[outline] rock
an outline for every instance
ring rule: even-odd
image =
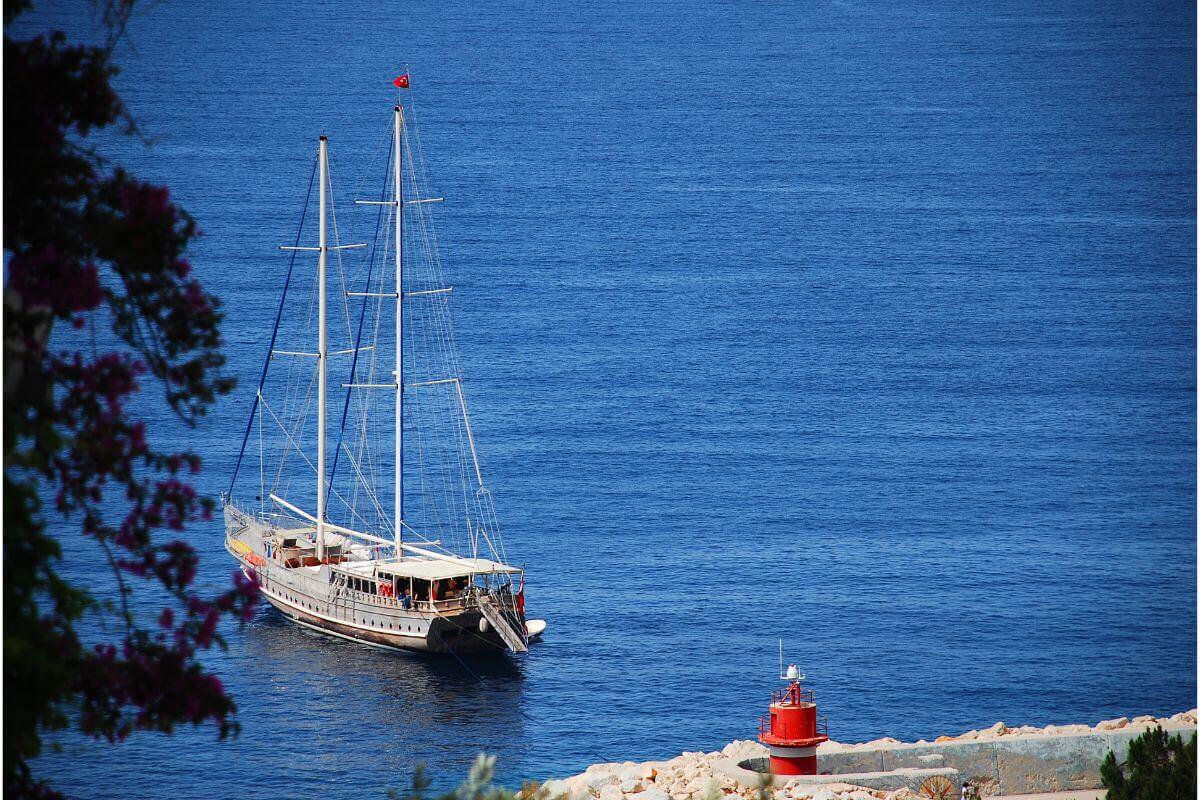
[[[767,753],[767,749],[762,745],[754,741],[738,740],[730,743],[722,749],[721,754],[725,757],[741,761],[749,758],[764,757]]]
[[[630,778],[622,781],[619,785],[620,791],[624,794],[631,794],[643,791],[644,786],[641,778]]]
[[[626,800],[670,800],[670,795],[658,788],[654,787],[649,787],[640,792],[628,795]]]
[[[1041,732],[1044,734],[1055,734],[1059,732],[1057,726],[1051,724],[1044,727]]]
[[[1131,725],[1135,725],[1135,726],[1151,724],[1155,722],[1155,718],[1151,715],[1144,715],[1136,717],[1131,721]]]
[[[1061,726],[1059,730],[1061,732],[1077,734],[1088,733],[1092,730],[1087,724],[1072,724],[1071,725]]]
[[[824,789],[818,791],[811,795],[811,800],[837,800],[835,793],[828,789]]]
[[[942,735],[937,737],[934,741],[936,743],[941,743],[951,741],[953,740],[953,737],[946,735]]]
[[[632,764],[624,765],[616,769],[614,773],[618,779],[618,783],[622,783],[632,780],[641,780],[642,776],[642,766],[639,764]]]
[[[1128,717],[1120,717],[1114,719],[1102,721],[1096,725],[1096,730],[1101,730],[1103,731],[1120,729],[1126,727],[1129,723]]]
[[[584,793],[588,791],[588,787],[584,775],[577,775],[566,779],[563,783],[572,794]]]
[[[609,784],[601,788],[598,796],[600,800],[623,800],[623,792],[619,785]]]
[[[615,786],[619,782],[617,776],[611,772],[601,771],[592,772],[589,766],[589,770],[584,773],[584,781],[588,788],[594,793],[598,793],[605,787],[611,785]]]
[[[996,737],[1002,736],[1008,732],[1007,726],[1001,721],[996,723],[983,732],[984,733],[991,736]]]

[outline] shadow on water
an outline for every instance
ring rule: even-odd
[[[294,624],[273,609],[263,609],[242,633],[245,655],[257,662],[262,674],[270,676],[271,692],[286,696],[297,691],[309,704],[330,702],[330,712],[338,712],[337,698],[348,691],[365,693],[375,701],[367,705],[370,722],[398,733],[449,723],[467,724],[477,728],[482,740],[489,738],[486,727],[502,726],[507,737],[520,737],[525,714],[521,706],[525,674],[522,658],[506,654],[458,656],[384,651],[312,631]]]
[[[282,658],[287,658],[287,644],[294,644],[298,635],[308,648],[321,651],[332,661],[344,662],[348,656],[355,663],[365,661],[380,665],[387,665],[398,671],[418,671],[444,679],[462,678],[469,682],[478,682],[474,676],[482,680],[523,681],[524,673],[519,658],[508,654],[432,654],[386,651],[307,629],[292,622],[274,608],[263,607],[247,629],[247,647],[257,644],[266,652],[255,655],[270,655]]]

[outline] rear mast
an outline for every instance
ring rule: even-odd
[[[403,210],[404,206],[402,181],[402,144],[403,110],[398,102],[394,109],[394,126],[393,159],[395,211],[395,283],[396,305],[395,328],[396,397],[395,402],[395,464],[394,523],[396,558],[403,559],[404,478],[403,473],[403,308],[404,304],[403,285]]]
[[[318,561],[324,561],[326,448],[327,341],[326,318],[327,294],[326,280],[327,262],[327,186],[328,164],[327,137],[323,135],[319,137],[319,169],[320,175],[319,206],[318,279],[319,290],[318,311],[318,440],[316,532]]]

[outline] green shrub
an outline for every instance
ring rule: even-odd
[[[1180,736],[1170,736],[1160,727],[1148,731],[1130,742],[1127,758],[1123,763],[1118,763],[1115,754],[1110,752],[1101,766],[1101,776],[1107,800],[1193,800],[1197,795],[1197,737],[1194,733],[1186,745]]]

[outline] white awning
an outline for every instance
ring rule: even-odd
[[[368,577],[375,575],[418,579],[432,581],[481,574],[516,574],[520,572],[519,568],[486,559],[455,558],[452,560],[407,558],[402,560],[391,560],[339,564],[339,569]]]

